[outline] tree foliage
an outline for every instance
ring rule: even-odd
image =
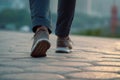
[[[4,24],[5,25],[10,24],[14,24],[18,27],[22,26],[23,25],[30,25],[30,16],[28,11],[24,9],[6,9],[0,12],[0,24]]]

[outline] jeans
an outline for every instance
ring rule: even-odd
[[[75,7],[76,0],[58,0],[58,4],[57,19],[55,33],[58,37],[59,36],[64,37],[69,35],[70,30],[72,22],[74,17]],[[53,32],[51,30],[51,21],[50,6],[50,0],[29,0],[30,4],[31,15],[33,27],[32,29],[34,33],[35,32],[38,26],[44,26],[48,28],[49,33]]]

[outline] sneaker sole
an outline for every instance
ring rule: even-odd
[[[47,56],[46,53],[47,51],[50,47],[50,42],[47,40],[39,40],[35,45],[34,49],[32,51],[31,56],[36,58],[41,57],[46,57]]]
[[[71,49],[69,49],[65,47],[66,48],[60,47],[59,46],[56,50],[56,53],[68,53],[72,52]]]

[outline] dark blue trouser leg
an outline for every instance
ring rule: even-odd
[[[76,0],[59,0],[58,7],[58,17],[56,26],[56,30],[55,32],[57,36],[68,36],[69,34],[70,29],[74,15],[75,8],[75,4]],[[29,0],[30,2],[31,15],[32,19],[33,27],[33,32],[35,32],[37,28],[37,27],[43,25],[41,26],[46,26],[51,34],[51,21],[50,10],[50,6],[49,8],[50,4],[50,0]]]
[[[30,3],[31,15],[33,27],[33,32],[35,32],[38,26],[46,26],[51,34],[51,20],[50,9],[49,5],[50,7],[50,0],[29,0]]]
[[[57,36],[65,37],[69,35],[70,29],[74,16],[75,6],[76,0],[59,0],[58,7],[58,17],[56,25],[56,29],[55,32]]]

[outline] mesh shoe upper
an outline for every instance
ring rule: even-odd
[[[40,29],[40,30],[36,32],[33,38],[34,38],[33,44],[32,48],[34,46],[37,41],[41,39],[42,41],[42,39],[49,40],[49,35],[48,31],[47,31],[44,29]]]
[[[58,37],[57,42],[57,48],[60,47],[65,47],[71,49],[72,49],[72,42],[69,37]]]

